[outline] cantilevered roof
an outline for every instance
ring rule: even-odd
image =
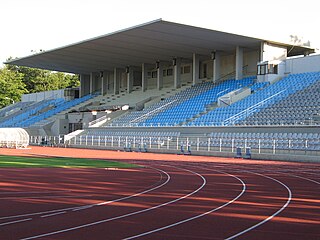
[[[249,49],[260,49],[260,43],[267,40],[244,36],[207,29],[186,25],[170,22],[159,19],[154,21],[80,42],[18,59],[12,60],[6,63],[23,66],[73,73],[84,74],[92,72],[97,72],[105,70],[111,70],[116,67],[123,68],[127,66],[141,66],[142,63],[148,63],[153,64],[157,61],[170,61],[175,57],[191,59],[193,53],[208,56],[214,50],[222,51],[226,53],[235,51],[236,46],[240,46]],[[293,55],[302,54],[310,48],[299,47],[281,43],[280,45],[287,47]]]

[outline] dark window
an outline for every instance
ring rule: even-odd
[[[184,66],[184,73],[186,74],[191,72],[191,67],[189,66]]]

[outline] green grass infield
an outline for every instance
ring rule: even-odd
[[[72,158],[56,157],[32,157],[12,156],[0,155],[0,168],[12,167],[15,168],[46,168],[55,167],[68,168],[66,167],[73,168],[136,168],[141,166],[120,162],[103,160],[95,159]]]

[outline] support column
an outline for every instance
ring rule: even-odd
[[[236,80],[242,79],[243,77],[243,48],[238,46],[237,45],[236,52]]]
[[[181,87],[181,58],[177,58],[173,59],[173,64],[174,84],[174,88],[177,89]]]
[[[126,68],[127,78],[127,93],[131,93],[133,89],[133,69],[132,67],[128,67]]]
[[[199,80],[199,57],[198,55],[194,53],[193,56],[193,60],[192,69],[193,67],[192,75],[193,85],[195,85]]]
[[[116,68],[114,68],[114,93],[115,95],[119,94],[120,88],[120,69]]]
[[[90,75],[90,89],[89,93],[92,94],[93,94],[94,90],[94,84],[95,78],[94,80],[95,76],[93,72],[91,72]]]
[[[147,89],[147,67],[145,63],[143,63],[142,66],[142,90],[144,93]]]
[[[217,83],[220,77],[221,73],[220,55],[220,53],[216,51],[212,54],[214,54],[213,59],[213,83]]]
[[[79,93],[80,97],[82,97],[86,95],[85,92],[85,76],[84,74],[80,74],[80,89]]]
[[[157,89],[160,90],[163,88],[163,67],[161,63],[162,62],[158,62],[156,63],[157,73]]]
[[[109,79],[109,75],[108,71],[103,71],[102,74],[102,87],[101,91],[102,95],[106,95],[107,93],[107,88]]]

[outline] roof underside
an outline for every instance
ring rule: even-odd
[[[213,50],[218,50],[227,53],[235,51],[236,46],[240,46],[246,49],[260,49],[260,44],[265,40],[222,32],[185,25],[175,23],[161,20],[157,20],[148,23],[78,43],[7,62],[7,63],[17,65],[51,70],[65,72],[84,74],[117,68],[123,68],[127,66],[141,66],[142,63],[148,63],[153,64],[157,61],[170,61],[175,57],[179,57],[191,60],[193,52],[208,57]],[[295,47],[293,52],[291,45],[284,45],[291,50],[291,55],[303,54],[306,49],[302,47]]]

